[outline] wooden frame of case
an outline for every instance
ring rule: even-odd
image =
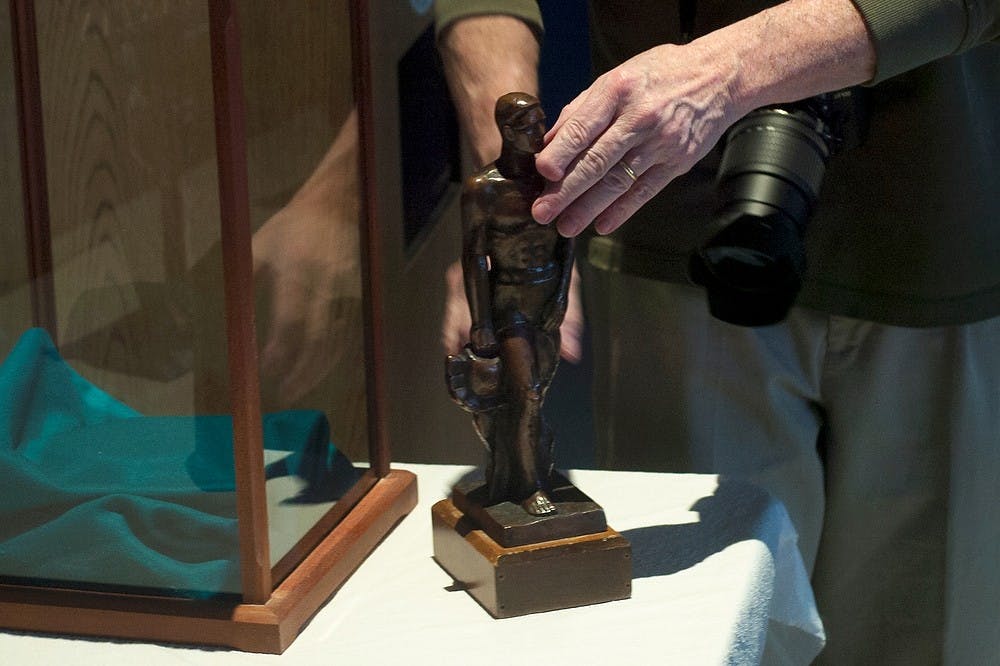
[[[223,646],[254,652],[280,653],[290,645],[305,624],[416,502],[416,481],[412,473],[390,469],[390,455],[384,423],[385,392],[379,315],[381,287],[379,236],[373,214],[372,110],[367,1],[351,0],[355,84],[361,142],[364,231],[362,235],[366,332],[370,468],[352,490],[277,564],[269,561],[259,384],[253,316],[252,266],[239,26],[233,0],[208,0],[223,250],[227,337],[235,452],[242,586],[242,601],[231,602],[0,584],[0,625],[8,629]],[[32,284],[32,310],[36,324],[55,333],[55,320],[37,48],[32,0],[10,0],[29,261]]]

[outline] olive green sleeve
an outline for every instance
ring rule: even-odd
[[[516,17],[522,19],[530,26],[540,40],[543,30],[542,20],[539,8],[535,0],[435,0],[434,6],[435,28],[438,34],[450,24],[456,20],[469,16],[492,14],[502,14]]]
[[[1000,38],[1000,0],[852,0],[862,15],[875,45],[877,57],[877,71],[871,83],[876,83],[939,58],[967,50],[987,41]]]

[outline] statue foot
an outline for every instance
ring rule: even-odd
[[[543,491],[539,490],[520,503],[522,507],[528,514],[538,516],[550,515],[558,512],[556,507]]]

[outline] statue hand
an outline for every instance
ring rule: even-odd
[[[470,332],[470,342],[472,350],[476,355],[486,358],[496,358],[499,354],[499,345],[492,329],[483,327],[473,327]]]

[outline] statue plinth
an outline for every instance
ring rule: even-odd
[[[467,492],[475,496],[477,486],[462,488],[459,483],[452,498],[437,502],[432,508],[434,559],[452,576],[459,587],[465,590],[496,619],[630,598],[631,592],[631,549],[627,540],[604,523],[603,510],[564,479],[554,486],[553,496],[560,513],[540,519],[526,513],[519,506],[507,502],[487,508],[471,504]],[[479,521],[486,514],[485,524],[493,533],[499,528],[501,538],[518,544],[505,546],[490,536]],[[570,532],[583,528],[584,533],[538,541],[532,540],[538,533],[550,535]],[[570,504],[580,504],[583,511],[575,517],[568,509]],[[460,509],[456,504],[464,504],[476,517]],[[599,523],[599,531],[588,531]]]
[[[603,509],[558,472],[552,472],[548,485],[550,498],[557,509],[556,513],[540,516],[529,514],[517,503],[506,501],[487,506],[488,489],[485,479],[479,474],[470,475],[460,481],[453,487],[451,499],[456,508],[471,519],[477,528],[481,529],[500,546],[507,548],[533,543],[601,533],[608,529]]]

